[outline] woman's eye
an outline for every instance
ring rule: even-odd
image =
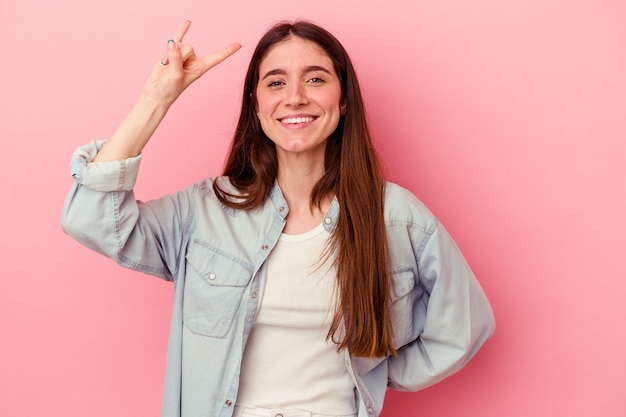
[[[282,85],[283,83],[279,81],[273,81],[268,84],[269,87],[276,87]]]
[[[323,83],[324,81],[324,80],[318,77],[314,77],[310,79],[309,82],[314,83]]]

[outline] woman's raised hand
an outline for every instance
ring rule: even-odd
[[[152,70],[142,90],[142,94],[169,107],[187,87],[210,69],[223,61],[239,49],[241,45],[237,43],[231,44],[213,53],[203,57],[197,57],[191,45],[183,43],[183,39],[190,26],[191,22],[187,20],[179,29],[171,40],[167,41],[167,50]]]
[[[187,20],[168,43],[168,47],[161,59],[153,68],[144,85],[140,97],[134,106],[95,157],[93,162],[120,160],[138,155],[150,139],[170,107],[182,92],[193,82],[210,69],[224,60],[239,49],[241,45],[234,43],[202,58],[196,56],[191,45],[181,43],[191,24]]]

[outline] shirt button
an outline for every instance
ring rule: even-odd
[[[214,273],[210,273],[208,277],[211,280],[215,280],[216,278],[216,274]]]
[[[276,414],[275,417],[283,417],[283,415],[281,414]]]
[[[285,208],[284,206],[281,206],[279,209],[280,212],[284,212]]]
[[[265,250],[269,249],[268,248],[268,245],[262,245],[262,249]]]
[[[330,217],[326,217],[324,220],[324,221],[326,224],[330,224],[332,223],[332,219]]]
[[[371,408],[372,407],[368,408],[368,413],[371,414],[373,413],[373,409]]]
[[[258,293],[254,292],[251,294],[251,298],[254,298],[252,299],[256,298],[257,294]]]
[[[229,400],[226,400],[225,403],[227,406],[231,406],[232,404],[233,403]]]

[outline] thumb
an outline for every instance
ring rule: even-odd
[[[161,64],[169,66],[168,70],[172,73],[176,75],[182,74],[183,68],[183,61],[179,46],[174,40],[170,39],[167,43],[167,51],[165,55],[161,60]]]

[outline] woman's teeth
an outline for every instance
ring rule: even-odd
[[[316,118],[308,116],[310,117],[293,117],[281,119],[281,122],[287,124],[295,124],[308,123],[314,121],[314,119]]]

